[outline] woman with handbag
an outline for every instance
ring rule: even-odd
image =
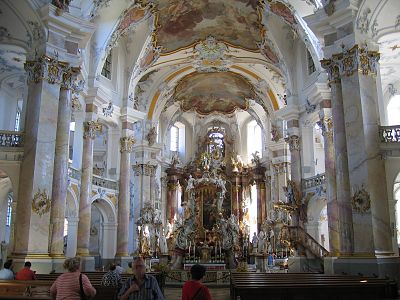
[[[190,271],[192,279],[188,281],[183,285],[182,296],[182,300],[210,300],[212,299],[208,288],[204,285],[201,282],[206,272],[206,269],[203,265],[196,264],[191,267]]]
[[[67,299],[70,300],[80,300],[93,298],[96,294],[96,289],[92,285],[86,275],[80,272],[80,257],[75,257],[66,259],[63,266],[68,272],[61,274],[56,280],[53,284],[50,289],[50,294],[52,299],[59,300]]]

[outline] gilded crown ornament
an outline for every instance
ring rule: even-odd
[[[31,208],[32,206],[32,211],[41,216],[44,214],[49,212],[51,204],[51,201],[45,189],[41,192],[40,188],[39,190],[38,188],[38,192],[36,192],[33,198]]]

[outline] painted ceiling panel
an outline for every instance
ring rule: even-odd
[[[175,89],[174,100],[180,102],[181,109],[184,111],[195,111],[202,115],[207,115],[213,113],[231,114],[238,109],[248,109],[248,99],[254,99],[256,96],[254,91],[250,82],[241,75],[231,72],[201,73],[196,72],[186,76],[179,82]]]
[[[179,0],[165,1],[159,0],[157,5],[158,11],[158,19],[157,44],[163,47],[162,52],[168,53],[190,45],[199,40],[204,40],[207,36],[211,34],[218,40],[223,40],[233,45],[252,50],[259,50],[258,43],[262,42],[262,30],[260,26],[260,22],[258,0],[200,0],[196,1],[190,0]]]

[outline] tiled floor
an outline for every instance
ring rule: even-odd
[[[230,296],[230,292],[229,288],[210,288],[211,295],[213,300],[229,300]],[[182,289],[180,288],[172,288],[166,287],[164,291],[165,296],[165,300],[181,300],[181,293]]]

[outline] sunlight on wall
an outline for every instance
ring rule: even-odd
[[[400,125],[400,95],[394,95],[390,100],[387,106],[388,126],[395,125]]]
[[[250,236],[253,236],[254,231],[255,232],[257,233],[257,193],[256,185],[252,185],[251,187],[250,194],[249,212],[250,230]]]
[[[262,157],[262,132],[261,127],[257,124],[255,120],[252,121],[247,124],[247,147],[248,163],[252,162],[251,161],[252,156],[251,154],[256,152],[257,150],[258,152],[260,157]]]

